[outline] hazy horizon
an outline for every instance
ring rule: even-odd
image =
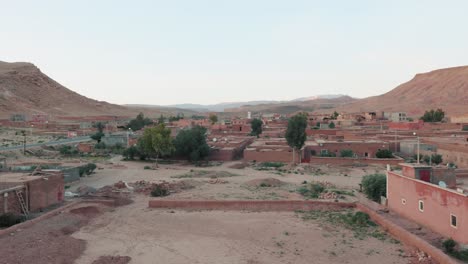
[[[268,100],[282,101],[324,94],[343,94],[358,98],[380,95],[411,79],[415,74],[445,68],[468,64],[468,37],[461,33],[455,25],[467,24],[468,18],[464,13],[468,5],[466,1],[395,1],[383,3],[367,0],[339,3],[311,1],[173,1],[86,1],[73,2],[53,0],[37,1],[0,1],[3,10],[0,22],[5,26],[1,28],[0,60],[12,62],[21,61],[34,63],[46,74],[69,89],[91,98],[118,104],[172,105],[177,104],[215,104],[225,102],[261,101]]]

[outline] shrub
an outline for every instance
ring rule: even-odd
[[[79,173],[80,177],[83,177],[85,174],[88,175],[92,174],[95,169],[97,168],[96,164],[93,163],[89,163],[85,165],[79,167]]]
[[[151,192],[151,196],[154,197],[161,197],[169,195],[169,190],[164,187],[160,185],[157,185]]]
[[[386,196],[386,175],[382,174],[370,174],[372,175],[368,175],[364,176],[361,182],[363,189],[364,192],[368,198],[374,201],[379,202],[380,202],[381,198],[381,196]]]
[[[376,152],[376,157],[381,159],[386,158],[393,158],[393,155],[391,151],[387,149],[381,149]]]
[[[325,191],[325,187],[320,183],[310,183],[310,184],[305,186],[301,186],[297,191],[302,195],[306,197],[313,198],[318,198],[320,194],[324,191]]]
[[[144,170],[150,170],[152,168],[149,166],[144,166]]]
[[[59,148],[59,150],[60,154],[65,155],[74,155],[78,154],[78,150],[77,149],[72,147],[73,146],[65,145],[64,145]]]
[[[349,149],[344,149],[340,151],[341,157],[353,157],[354,155],[353,151]]]
[[[264,162],[260,164],[262,165],[260,166],[264,167],[268,167],[279,168],[284,166],[286,164],[279,162]]]
[[[95,145],[95,149],[106,149],[106,144],[104,142],[100,142],[96,144]]]
[[[454,240],[450,238],[450,239],[445,240],[442,244],[444,248],[447,253],[453,253],[455,250],[455,248],[457,244]]]
[[[6,213],[1,215],[0,216],[0,228],[6,228],[22,222],[24,220],[22,216],[17,215],[10,213]]]

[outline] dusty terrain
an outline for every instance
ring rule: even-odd
[[[329,168],[325,165],[296,169],[285,167],[287,172],[260,170],[251,164],[243,169],[234,169],[246,166],[237,162],[202,168],[181,164],[160,164],[157,170],[143,169],[149,163],[120,161],[120,156],[99,164],[95,173],[70,186],[67,190],[78,191],[83,185],[101,189],[107,193],[120,181],[131,183],[142,181],[175,183],[186,182],[192,188],[182,189],[161,198],[151,198],[146,194],[138,192],[129,193],[125,186],[120,195],[130,195],[133,202],[128,199],[117,208],[91,203],[80,204],[57,215],[25,229],[0,237],[0,246],[1,263],[74,263],[78,264],[131,263],[244,263],[249,264],[278,263],[413,263],[414,259],[404,246],[387,235],[378,227],[374,227],[371,233],[357,233],[354,229],[328,221],[305,212],[192,211],[157,209],[148,208],[148,199],[295,199],[306,199],[295,191],[305,181],[321,181],[351,192],[356,189],[363,175],[380,171],[380,167],[350,168]],[[346,195],[339,200],[352,201],[357,198],[353,195]]]
[[[466,105],[468,105],[468,66],[456,67],[436,70],[426,73],[418,74],[411,80],[382,95],[358,100],[349,104],[338,107],[339,111],[353,112],[366,111],[401,111],[406,112],[410,115],[420,116],[427,110],[431,108],[441,108],[449,115],[458,115],[466,113]]]
[[[219,211],[188,212],[184,211],[153,210],[147,208],[147,199],[140,197],[132,204],[107,212],[95,219],[88,225],[71,236],[86,241],[87,247],[83,254],[75,263],[80,264],[90,263],[102,255],[118,255],[129,256],[133,263],[279,263],[407,263],[407,259],[401,257],[403,250],[401,245],[368,237],[362,240],[354,238],[352,233],[347,230],[332,232],[326,230],[316,221],[303,220],[294,213],[223,212]]]
[[[153,182],[167,181],[168,182],[187,181],[197,187],[172,194],[161,199],[195,199],[242,200],[257,199],[261,200],[270,199],[288,199],[295,200],[304,198],[295,190],[305,182],[327,182],[335,185],[340,189],[349,191],[359,188],[359,183],[364,175],[382,171],[383,167],[345,168],[332,168],[325,165],[321,166],[314,166],[310,169],[296,174],[293,169],[288,172],[279,174],[273,170],[269,171],[259,170],[249,167],[242,169],[233,169],[235,163],[225,163],[219,166],[201,168],[183,165],[160,165],[159,170],[143,170],[144,166],[151,165],[143,162],[127,162],[114,159],[112,164],[104,164],[99,166],[103,169],[89,177],[83,178],[80,182],[71,184],[69,191],[75,191],[79,187],[83,185],[99,188],[121,181],[130,183],[143,180]],[[261,187],[250,182],[254,180],[263,180],[269,178],[275,179],[282,182],[281,186]],[[354,197],[346,195],[345,201],[353,201]]]

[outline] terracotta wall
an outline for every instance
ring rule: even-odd
[[[233,210],[270,211],[285,211],[308,210],[336,210],[355,207],[355,203],[344,203],[320,201],[304,201],[296,200],[284,201],[286,200],[279,201],[267,200],[257,201],[233,200],[218,201],[208,200],[199,201],[189,200],[150,200],[148,206],[151,208],[173,208],[195,210]]]
[[[450,237],[462,244],[468,244],[468,206],[468,197],[452,190],[441,188],[432,184],[402,176],[393,172],[387,172],[388,190],[387,196],[389,209],[405,217],[429,228],[447,237]],[[457,228],[451,226],[451,213],[457,216]],[[423,201],[424,205],[423,213],[418,209],[419,201]]]
[[[257,151],[257,149],[247,149],[245,150],[244,151],[244,160],[248,161],[267,162],[283,162],[288,163],[292,162],[293,156],[292,150],[290,149],[265,150],[261,151]],[[300,155],[296,153],[297,154],[295,157],[296,162],[300,162]]]
[[[358,158],[360,159],[352,158],[329,157],[312,157],[307,161],[311,164],[328,164],[339,165],[362,164],[377,164],[386,165],[388,164],[394,166],[398,165],[398,164],[403,162],[403,160],[401,159],[386,159]]]
[[[64,175],[61,173],[56,173],[56,174],[48,176],[46,181],[42,176],[35,180],[27,182],[29,193],[29,201],[30,211],[38,211],[63,201],[64,199]]]

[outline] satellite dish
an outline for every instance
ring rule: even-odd
[[[447,186],[445,182],[443,181],[439,181],[439,187],[443,188],[447,188]]]

